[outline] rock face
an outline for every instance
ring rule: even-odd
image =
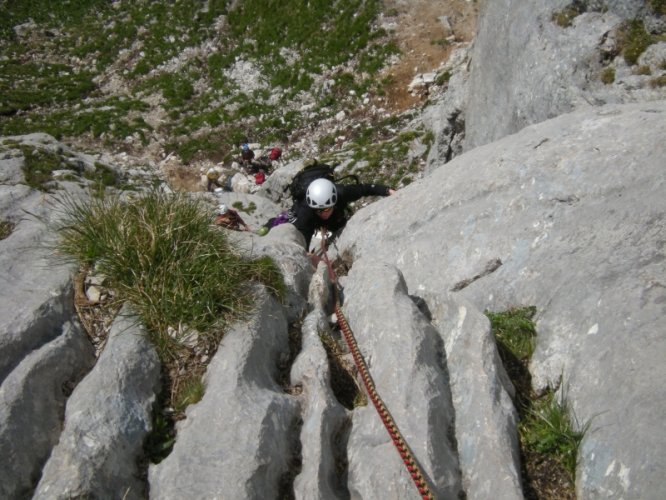
[[[651,69],[649,75],[640,76],[628,66],[619,52],[616,30],[623,20],[642,19],[646,25],[660,21],[639,1],[623,1],[579,2],[586,5],[590,11],[576,17],[570,27],[560,27],[553,19],[553,14],[572,4],[569,0],[550,1],[546,0],[503,0],[487,2],[478,20],[477,32],[472,53],[467,104],[465,108],[465,122],[466,126],[464,147],[466,151],[516,132],[524,127],[582,107],[602,105],[608,103],[626,103],[665,99],[666,93],[663,86],[651,87],[650,80],[666,72],[662,66]],[[614,84],[604,84],[600,79],[603,68],[612,68],[616,75]],[[638,66],[644,65],[645,61],[640,60]]]
[[[285,394],[278,383],[280,376],[280,361],[289,356],[289,343],[286,316],[278,304],[265,290],[259,293],[257,312],[248,322],[232,327],[225,337],[205,377],[206,394],[200,403],[188,409],[186,418],[178,428],[178,439],[172,453],[161,463],[150,468],[151,498],[169,499],[192,498],[225,498],[229,495],[239,498],[278,498],[285,494],[285,486],[290,487],[296,465],[292,462],[298,459],[298,432],[300,424],[297,401]]]
[[[461,51],[451,65],[450,91],[419,119],[435,132],[424,179],[355,213],[331,255],[341,254],[352,268],[340,281],[342,306],[379,391],[438,498],[523,498],[512,386],[502,366],[484,311],[536,305],[537,347],[530,366],[534,389],[557,388],[568,400],[579,425],[591,424],[581,446],[576,484],[578,498],[662,498],[666,442],[663,426],[666,295],[664,248],[666,241],[666,95],[614,55],[613,29],[624,19],[654,20],[641,0],[597,2],[565,29],[552,22],[552,13],[569,5],[567,0],[487,1],[471,58]],[[49,249],[55,217],[51,195],[28,188],[22,171],[23,157],[17,142],[57,151],[66,148],[44,133],[0,142],[0,217],[15,226],[0,242],[0,492],[2,498],[363,498],[415,499],[420,496],[372,405],[361,402],[360,384],[338,330],[331,327],[332,283],[323,263],[314,269],[303,249],[303,237],[289,224],[278,226],[263,238],[251,233],[230,233],[230,239],[246,256],[270,255],[285,275],[287,294],[282,303],[258,287],[254,314],[230,328],[207,369],[205,395],[178,426],[175,448],[164,461],[141,470],[142,444],[151,427],[151,408],[159,388],[159,364],[142,328],[127,310],[115,320],[108,344],[98,360],[74,315],[72,266],[57,260]],[[303,163],[301,159],[281,167],[254,193],[203,194],[212,204],[242,205],[241,214],[253,230],[284,209],[284,188]],[[655,76],[663,73],[665,43],[650,46],[640,60]],[[611,65],[617,74],[614,85],[602,85],[597,73]],[[95,158],[67,151],[85,169],[94,169]],[[81,192],[74,183],[62,183],[72,194]]]
[[[148,339],[136,316],[125,306],[116,319],[110,331],[106,346],[94,368],[76,388],[67,403],[64,428],[42,472],[42,476],[33,498],[47,499],[81,497],[112,498],[120,494],[125,498],[145,498],[144,485],[135,459],[141,455],[143,441],[152,427],[152,407],[159,389],[160,365],[155,349]]]
[[[665,440],[659,430],[665,391],[650,381],[662,379],[666,346],[660,325],[664,316],[664,249],[666,190],[663,160],[666,154],[666,101],[622,106],[610,106],[560,116],[463,155],[434,171],[430,177],[364,209],[351,220],[339,244],[355,260],[367,258],[396,265],[402,272],[411,295],[461,295],[479,310],[504,310],[512,306],[536,305],[538,344],[530,367],[535,388],[556,387],[562,376],[564,390],[580,423],[591,421],[592,427],[583,443],[578,486],[581,499],[607,495],[653,498],[660,487],[657,469],[663,469]],[[501,266],[484,276],[484,269],[499,258]],[[632,432],[620,432],[627,425]]]
[[[396,424],[408,441],[412,451],[423,469],[437,498],[457,498],[461,490],[461,479],[453,428],[455,412],[453,408],[445,353],[441,337],[428,319],[409,296],[402,277],[396,268],[371,259],[356,261],[346,281],[345,290],[345,315],[369,366],[377,389]],[[384,490],[389,497],[410,491],[410,477],[405,468],[372,404],[354,410],[348,447],[349,471],[349,487],[352,497],[370,498],[378,491]]]
[[[69,391],[73,388],[94,364],[93,348],[78,323],[67,323],[58,337],[27,355],[5,380],[0,388],[0,441],[3,451],[0,461],[0,497],[5,498],[22,497],[31,490],[52,448],[58,441]]]

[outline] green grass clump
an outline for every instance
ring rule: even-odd
[[[661,75],[663,76],[656,77],[650,80],[649,83],[652,88],[658,88],[665,87],[666,85],[666,75]]]
[[[646,30],[642,21],[638,20],[626,21],[621,27],[619,31],[619,43],[622,48],[621,52],[627,64],[632,65],[637,64],[639,58],[646,48],[653,43],[652,37]]]
[[[649,65],[643,65],[636,67],[633,72],[633,74],[638,75],[651,75],[651,70]]]
[[[27,146],[21,146],[24,157],[22,168],[26,183],[32,188],[43,191],[49,191],[49,184],[53,179],[53,172],[56,170],[66,169],[64,164],[60,155],[46,150],[37,149]]]
[[[10,117],[4,121],[0,121],[0,134],[7,135],[21,135],[36,132],[43,132],[51,135],[59,140],[65,137],[78,137],[88,133],[97,138],[105,134],[110,138],[123,139],[136,133],[145,141],[145,133],[152,129],[139,114],[150,107],[141,100],[110,98],[95,103],[84,109],[69,109],[57,108],[53,111],[36,110]]]
[[[8,220],[4,220],[0,221],[0,240],[7,238],[13,231],[15,227],[14,223]]]
[[[82,177],[90,181],[94,191],[108,187],[118,187],[120,182],[120,177],[114,169],[106,165],[96,162],[93,169],[86,169],[82,162],[73,159],[64,153],[58,153],[25,145],[19,145],[24,158],[22,169],[26,183],[32,188],[43,191],[51,191],[53,187],[53,173],[57,170],[67,170],[72,172],[60,178],[70,180],[76,180]]]
[[[237,201],[232,204],[232,207],[236,209],[240,212],[243,212],[251,215],[252,214],[256,211],[257,207],[255,203],[253,201],[249,202],[247,208],[242,201]]]
[[[607,67],[602,70],[600,78],[602,82],[606,85],[608,85],[614,83],[615,79],[615,69],[611,67]]]
[[[589,427],[589,422],[579,427],[574,415],[572,424],[573,413],[566,399],[565,391],[561,389],[559,400],[551,390],[538,397],[532,390],[528,365],[534,350],[536,331],[533,320],[537,310],[533,305],[529,307],[514,308],[501,312],[486,312],[504,367],[516,390],[515,403],[520,419],[518,428],[519,440],[525,473],[524,481],[528,488],[533,489],[550,488],[553,484],[563,494],[557,498],[569,498],[573,493],[577,457],[580,444]],[[548,464],[549,471],[547,479],[543,473],[544,464]]]
[[[522,444],[529,450],[552,457],[559,462],[569,475],[570,479],[574,481],[579,446],[589,427],[589,422],[579,429],[575,429],[571,422],[572,412],[562,390],[559,399],[550,391],[534,402],[519,426],[519,434]]]
[[[64,0],[57,2],[49,0],[32,0],[28,1],[9,1],[0,3],[0,39],[10,39],[13,35],[13,26],[27,22],[31,19],[39,23],[47,23],[54,26],[79,22],[90,10],[103,8],[109,4],[108,0]]]
[[[180,325],[197,331],[202,342],[215,348],[227,320],[249,310],[252,304],[250,294],[242,291],[251,280],[258,280],[264,283],[280,297],[284,295],[284,285],[280,272],[270,259],[247,260],[237,255],[230,246],[224,231],[212,227],[204,202],[193,200],[184,195],[170,195],[154,191],[125,201],[117,194],[97,197],[84,201],[69,197],[60,198],[62,221],[57,228],[59,235],[58,249],[61,254],[73,258],[83,266],[92,266],[108,277],[118,299],[132,304],[146,326],[162,360],[167,361],[185,348],[179,340],[168,336],[169,327],[179,330]]]
[[[83,177],[93,182],[93,188],[95,191],[102,190],[107,187],[118,186],[120,178],[117,172],[112,168],[106,165],[96,162],[94,171],[85,170],[83,173]]]
[[[9,60],[0,62],[0,72],[3,76],[0,80],[0,94],[3,98],[0,102],[0,115],[11,115],[17,112],[47,105],[60,104],[82,99],[95,89],[91,73],[83,71],[79,72],[63,64],[52,64]]]
[[[533,306],[529,307],[510,309],[508,311],[497,313],[490,312],[486,313],[491,323],[495,338],[500,347],[509,352],[519,360],[529,359],[533,352],[535,344],[535,337],[536,333],[533,321],[537,309]]]
[[[448,70],[438,74],[435,81],[436,85],[441,86],[449,82],[451,75],[450,70],[449,72]]]
[[[179,413],[183,412],[190,404],[194,404],[200,401],[204,395],[205,389],[202,379],[201,374],[194,373],[179,382],[172,390],[172,396],[171,398],[173,410]]]
[[[575,0],[573,3],[559,11],[553,13],[552,17],[552,21],[562,28],[566,28],[571,26],[575,18],[579,15],[584,12],[585,9],[581,2]]]
[[[666,0],[648,0],[648,4],[652,9],[654,13],[662,15],[666,15]]]

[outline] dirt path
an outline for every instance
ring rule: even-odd
[[[408,93],[408,87],[416,75],[436,70],[447,60],[456,42],[470,42],[475,34],[478,6],[476,0],[384,0],[385,9],[383,23],[387,30],[393,31],[402,52],[400,60],[385,71],[382,78],[390,75],[392,82],[387,92],[386,107],[394,112],[400,112],[418,103],[421,99]]]

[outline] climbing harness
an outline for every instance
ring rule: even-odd
[[[322,259],[327,266],[329,277],[333,285],[335,302],[335,312],[338,324],[343,334],[362,379],[367,392],[374,406],[399,453],[423,500],[434,500],[434,496],[431,491],[426,479],[414,457],[412,452],[397,426],[393,418],[377,392],[375,384],[370,374],[369,370],[351,329],[342,311],[337,288],[337,279],[335,272],[326,252],[325,241],[322,238]]]

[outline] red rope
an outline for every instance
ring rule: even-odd
[[[367,392],[400,455],[422,498],[430,500],[435,499],[420,468],[416,462],[409,447],[376,390],[374,383],[351,330],[342,312],[339,302],[336,300],[335,312],[338,322],[362,379]]]
[[[410,448],[404,439],[393,418],[377,392],[374,382],[351,329],[343,313],[336,292],[335,303],[335,312],[339,326],[343,334],[368,394],[373,404],[401,457],[423,500],[434,500],[434,497],[420,468],[414,458]],[[334,290],[336,290],[337,279],[331,263],[326,253],[324,237],[322,240],[322,257],[328,268],[329,277],[334,285]]]

